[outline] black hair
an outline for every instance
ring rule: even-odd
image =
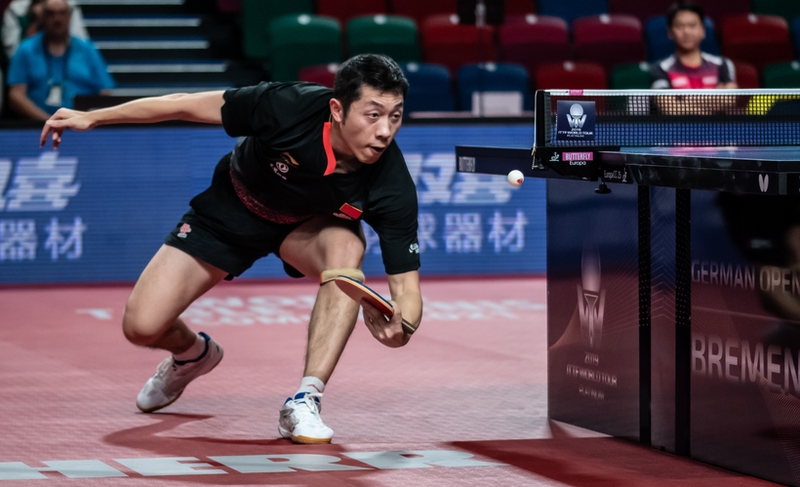
[[[408,83],[401,69],[396,62],[387,56],[376,54],[361,54],[348,59],[339,67],[334,80],[333,96],[342,104],[345,117],[351,104],[361,98],[361,85],[366,85],[376,89],[382,93],[391,92],[405,97],[408,90]]]
[[[675,17],[680,11],[687,11],[695,13],[699,16],[701,24],[704,24],[705,16],[703,9],[699,6],[687,1],[679,1],[671,5],[666,15],[667,24],[668,28],[671,28]]]

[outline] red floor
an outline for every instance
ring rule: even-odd
[[[516,485],[659,486],[686,485],[773,485],[546,419],[546,366],[545,283],[543,278],[424,281],[425,315],[421,329],[406,348],[387,349],[374,340],[363,325],[358,326],[325,395],[323,418],[337,432],[331,445],[302,447],[277,438],[277,412],[284,399],[296,389],[302,370],[307,318],[317,286],[311,283],[226,283],[213,290],[183,315],[195,329],[206,331],[225,348],[225,359],[215,371],[193,383],[176,403],[157,414],[140,414],[134,404],[136,393],[166,354],[129,345],[122,336],[119,324],[129,286],[0,289],[0,485],[87,486],[272,485],[367,486]]]

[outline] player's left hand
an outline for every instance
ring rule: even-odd
[[[375,338],[381,343],[389,347],[394,348],[400,347],[408,343],[410,336],[404,332],[402,325],[402,313],[397,303],[393,301],[390,301],[395,311],[391,319],[384,315],[364,300],[361,303],[365,324]]]
[[[85,131],[93,128],[93,124],[87,112],[78,111],[64,108],[61,108],[47,120],[40,135],[40,147],[44,146],[48,138],[52,136],[52,140],[53,148],[57,150],[62,140],[62,134],[66,128],[78,131]]]

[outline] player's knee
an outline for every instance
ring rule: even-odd
[[[158,320],[146,313],[139,312],[136,308],[129,305],[126,307],[122,323],[123,333],[127,340],[133,344],[141,346],[148,346],[155,342],[163,334],[164,326],[163,320]]]
[[[355,234],[351,238],[347,238],[339,245],[334,249],[332,255],[329,256],[329,267],[341,267],[360,268],[365,254],[365,245]]]

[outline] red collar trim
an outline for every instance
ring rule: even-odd
[[[329,175],[333,173],[336,167],[336,159],[332,147],[330,137],[331,126],[331,122],[325,122],[323,129],[323,143],[327,158],[327,166],[324,175],[325,176]]]

